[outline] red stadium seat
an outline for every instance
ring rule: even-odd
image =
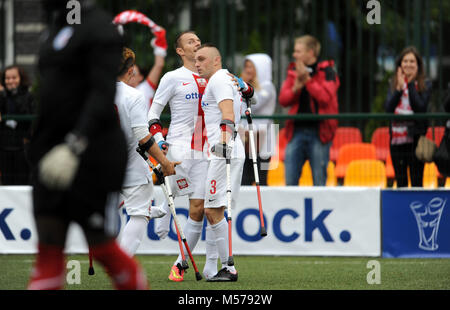
[[[362,143],[362,135],[360,130],[356,127],[338,127],[335,134],[330,150],[330,160],[336,163],[339,151],[339,150],[343,145],[351,143]]]
[[[335,175],[337,179],[344,178],[346,172],[347,166],[351,161],[361,159],[376,159],[376,154],[375,145],[368,143],[353,143],[349,144],[343,145],[340,149],[336,163],[335,171]]]
[[[378,127],[373,133],[371,138],[371,142],[376,148],[376,158],[381,161],[386,162],[390,151],[390,142],[389,127]]]

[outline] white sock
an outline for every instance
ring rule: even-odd
[[[161,205],[158,207],[167,212],[163,217],[157,219],[156,222],[156,232],[160,239],[165,239],[167,236],[170,230],[170,226],[171,212],[169,212],[168,200],[167,202],[166,198]]]
[[[137,250],[140,245],[143,238],[148,225],[148,221],[146,217],[142,216],[130,216],[129,220],[125,226],[121,238],[120,245],[130,256],[134,256]]]
[[[198,222],[193,220],[189,217],[183,230],[188,245],[191,252],[192,253],[201,235],[202,231],[203,222]],[[180,253],[174,265],[181,263],[182,259],[182,257]],[[183,247],[186,257],[188,256],[188,252],[184,246]]]
[[[218,271],[217,268],[218,252],[215,240],[215,237],[210,224],[208,224],[206,228],[206,260],[205,265],[203,270],[203,274],[206,278],[210,278],[217,274]]]
[[[234,264],[233,266],[229,266],[226,264],[222,264],[222,269],[225,268],[227,268],[230,272],[235,273],[236,271],[235,266],[234,268]]]
[[[226,265],[228,260],[228,227],[227,222],[225,218],[223,218],[220,222],[213,225],[207,224],[210,225],[215,238],[215,240],[218,252],[222,265]]]

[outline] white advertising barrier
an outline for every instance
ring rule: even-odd
[[[258,205],[255,187],[242,187],[237,207],[232,210],[233,228],[233,254],[240,255],[344,256],[381,256],[380,207],[380,190],[375,188],[343,187],[336,188],[322,187],[262,187],[261,191],[265,223],[268,233],[267,237],[260,237],[259,232],[260,226]],[[14,187],[0,186],[0,253],[36,253],[37,245],[36,231],[32,213],[31,187]],[[145,237],[137,254],[178,254],[179,248],[173,223],[168,237],[160,241],[155,231],[156,220],[151,220]],[[87,253],[86,241],[78,225],[72,224],[69,230],[66,253]],[[175,200],[178,216],[183,227],[187,217],[187,197],[180,197]],[[201,238],[193,254],[205,254],[205,228]],[[124,208],[118,210],[118,221],[122,230],[127,218]],[[155,187],[155,205],[162,203],[163,193],[159,187]]]

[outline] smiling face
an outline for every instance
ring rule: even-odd
[[[179,47],[177,47],[176,51],[177,53],[182,59],[185,58],[190,61],[194,61],[195,59],[195,54],[196,50],[200,47],[201,43],[201,41],[196,34],[192,33],[184,33],[179,39]]]
[[[412,53],[406,53],[402,59],[401,63],[401,67],[404,73],[408,79],[411,79],[416,77],[418,72],[418,65],[417,60],[414,54]]]
[[[6,89],[10,90],[10,91],[18,88],[20,84],[20,77],[19,70],[16,68],[12,68],[5,71],[5,85]]]

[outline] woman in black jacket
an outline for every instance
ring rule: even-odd
[[[32,94],[29,90],[30,85],[29,80],[24,70],[15,64],[6,68],[1,77],[1,83],[5,89],[0,92],[0,163],[1,185],[25,185],[30,183],[30,170],[28,161],[25,158],[25,149],[30,139],[31,121],[21,121],[10,119],[6,119],[6,115],[28,115],[34,113],[34,99]]]
[[[390,113],[408,115],[416,113],[426,113],[431,95],[431,82],[425,80],[424,68],[422,59],[416,48],[412,47],[407,47],[401,53],[396,62],[396,73],[393,78],[389,89],[385,106],[386,112]],[[422,187],[423,183],[423,177],[424,163],[418,159],[415,154],[415,150],[420,136],[426,134],[428,124],[428,120],[415,120],[397,121],[391,121],[390,128],[390,149],[394,168],[397,187],[408,187],[408,177],[407,172],[408,166],[410,171],[411,183],[412,187]]]

